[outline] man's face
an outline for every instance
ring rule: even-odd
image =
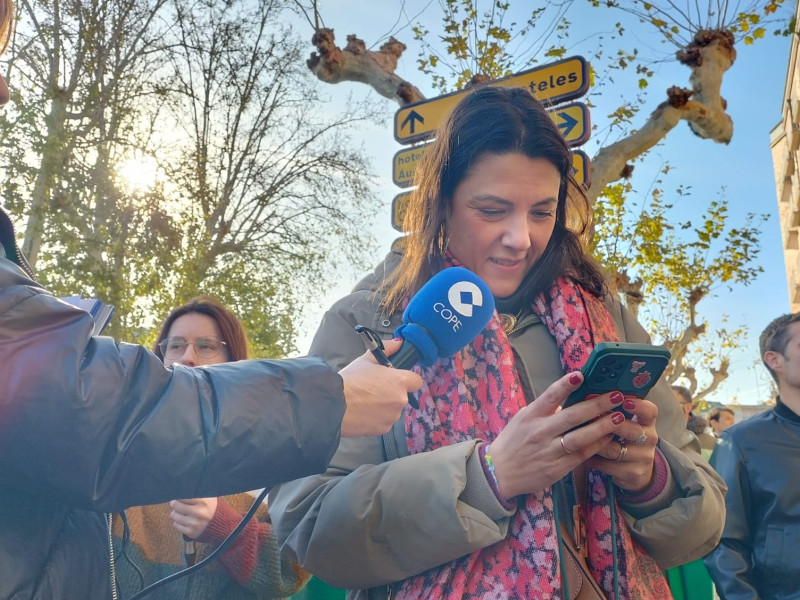
[[[720,411],[718,420],[714,420],[710,421],[712,427],[716,435],[720,435],[723,431],[735,423],[735,418],[733,414],[727,411]]]
[[[684,416],[687,422],[690,418],[690,414],[692,410],[692,402],[685,400],[683,396],[676,390],[672,390],[674,396],[676,400],[681,406],[684,413]]]
[[[791,389],[800,390],[800,322],[796,322],[789,325],[789,339],[783,352],[770,351],[765,354],[765,359],[777,376],[779,385],[779,389],[782,394],[786,394]]]

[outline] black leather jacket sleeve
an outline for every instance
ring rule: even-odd
[[[157,357],[139,345],[117,344],[109,337],[92,337],[93,319],[86,313],[62,302],[36,285],[12,262],[0,258],[0,483],[10,488],[59,498],[63,503],[74,507],[108,511],[184,497],[207,497],[272,486],[276,483],[324,471],[337,447],[345,407],[342,379],[321,360],[310,357],[279,361],[244,361],[205,368],[165,368]]]
[[[729,487],[725,498],[726,518],[723,534],[719,545],[705,557],[705,562],[714,580],[721,597],[727,600],[756,600],[760,597],[753,578],[752,557],[753,540],[750,526],[751,508],[750,485],[744,457],[732,436],[724,436],[715,448],[711,461],[712,465]]]

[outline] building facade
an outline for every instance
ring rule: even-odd
[[[781,121],[770,133],[770,143],[774,167],[778,207],[791,312],[800,311],[800,249],[800,140],[800,63],[798,63],[798,36],[793,34],[792,39],[787,72]],[[798,3],[798,13],[800,13],[800,3]]]

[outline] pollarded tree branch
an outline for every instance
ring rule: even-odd
[[[727,144],[733,136],[733,121],[726,112],[726,103],[720,92],[724,74],[732,65],[736,58],[733,35],[725,30],[701,30],[695,36],[689,47],[679,52],[678,59],[693,70],[690,79],[692,91],[672,87],[667,92],[668,99],[655,110],[642,128],[626,137],[601,149],[592,160],[590,199],[594,202],[608,184],[630,174],[631,168],[628,161],[642,154],[662,139],[682,120],[686,120],[694,133],[700,137]]]
[[[733,135],[733,123],[726,111],[726,103],[720,92],[724,74],[732,65],[736,57],[733,34],[724,30],[700,30],[689,46],[678,53],[678,59],[693,71],[690,77],[691,91],[674,86],[667,91],[667,101],[658,106],[643,127],[624,138],[599,150],[591,163],[591,188],[588,195],[593,203],[608,184],[630,175],[631,167],[628,162],[639,156],[663,139],[680,121],[685,120],[694,133],[703,138],[727,144]],[[398,60],[407,47],[392,37],[376,51],[367,50],[364,41],[350,34],[345,49],[336,46],[334,32],[328,28],[319,28],[311,38],[316,50],[307,62],[309,69],[322,81],[329,83],[352,81],[365,83],[387,98],[394,100],[401,106],[425,99],[419,89],[395,74]]]
[[[642,279],[638,277],[632,280],[628,272],[618,271],[610,274],[609,287],[609,292],[624,298],[626,308],[630,311],[633,316],[638,319],[639,308],[644,300],[644,295],[642,290],[644,283]]]
[[[672,363],[673,367],[668,379],[669,383],[673,383],[682,376],[688,376],[687,371],[691,369],[684,364],[684,359],[688,351],[691,344],[705,333],[706,327],[706,323],[700,325],[688,324],[684,329],[679,338],[665,341],[665,343],[672,355]]]
[[[333,29],[320,28],[313,34],[312,41],[318,52],[313,52],[307,63],[308,67],[322,82],[337,83],[344,81],[352,81],[364,83],[370,86],[383,96],[396,101],[402,106],[425,99],[421,92],[414,86],[395,74],[398,60],[407,46],[392,37],[376,51],[367,50],[363,41],[354,35],[347,36],[348,42],[344,50],[336,46]]]
[[[712,377],[712,381],[707,386],[697,393],[693,394],[693,399],[695,403],[702,401],[719,387],[720,384],[727,378],[729,374],[728,370],[730,362],[728,358],[721,358],[718,370],[712,367],[711,366],[708,370]]]

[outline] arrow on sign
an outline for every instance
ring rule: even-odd
[[[575,56],[552,63],[539,66],[505,78],[494,80],[488,84],[506,87],[525,87],[541,101],[547,100],[553,105],[582,96],[589,90],[589,64],[583,57]],[[395,114],[394,123],[394,135],[396,140],[402,144],[411,143],[434,136],[436,130],[444,121],[452,109],[470,90],[463,90],[401,107]],[[580,119],[573,111],[570,116]]]
[[[562,130],[562,133],[565,138],[568,137],[571,132],[578,124],[578,120],[569,115],[567,112],[557,112],[557,114],[564,122],[558,124],[559,130]]]
[[[405,128],[406,124],[410,124],[410,133],[412,136],[415,132],[415,121],[419,120],[420,124],[424,124],[424,118],[420,114],[413,110],[412,110],[401,124],[401,129]]]

